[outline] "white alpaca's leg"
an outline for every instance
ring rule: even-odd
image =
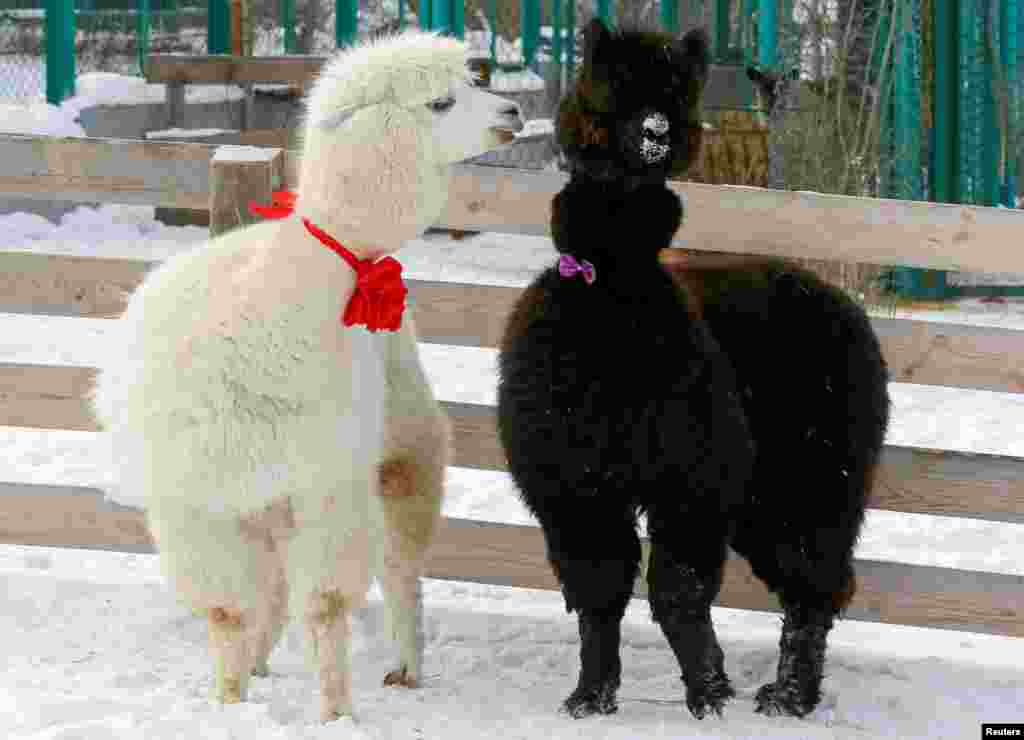
[[[214,699],[225,704],[238,703],[246,700],[250,669],[250,657],[245,632],[243,616],[240,610],[219,607],[208,610],[209,643],[215,669],[215,680]]]
[[[387,673],[383,682],[385,686],[400,686],[408,688],[418,688],[421,681],[424,646],[421,581],[417,574],[400,565],[396,567],[385,567],[381,575],[381,581],[389,619],[392,640],[397,643],[399,651],[399,664],[397,668]]]
[[[311,595],[309,609],[306,615],[306,623],[313,654],[317,657],[321,695],[321,720],[325,722],[352,715],[350,649],[350,616],[351,608],[340,593],[333,591],[324,592],[316,591]]]
[[[250,650],[253,675],[265,677],[269,674],[268,658],[279,640],[287,622],[288,586],[285,574],[283,556],[278,542],[285,539],[295,527],[288,499],[274,503],[258,514],[242,518],[243,530],[253,541],[261,583],[261,600],[247,617],[246,629]]]
[[[252,675],[266,677],[270,673],[268,661],[270,655],[280,639],[287,621],[287,602],[288,592],[282,564],[276,552],[271,551],[268,555],[268,584],[269,589],[268,600],[253,616],[252,624],[248,630],[248,636],[252,661]]]
[[[440,514],[445,456],[436,446],[444,444],[443,428],[439,426],[439,432],[419,462],[403,459],[389,461],[381,466],[381,500],[385,523],[383,564],[379,575],[389,618],[392,639],[398,644],[399,664],[385,676],[384,684],[414,688],[418,687],[422,678],[424,643],[421,581],[427,549],[434,535]]]

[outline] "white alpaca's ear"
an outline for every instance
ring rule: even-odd
[[[354,116],[359,109],[357,108],[351,108],[347,109],[343,109],[329,113],[319,120],[314,122],[315,126],[326,131],[332,131],[337,129]]]

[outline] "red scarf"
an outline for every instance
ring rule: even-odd
[[[307,219],[303,218],[303,224],[309,233],[347,262],[358,273],[355,291],[341,317],[344,326],[365,325],[370,332],[381,330],[395,331],[399,329],[408,291],[401,278],[402,266],[398,261],[389,256],[376,261],[369,259],[359,259],[339,242]],[[251,212],[269,219],[283,219],[293,214],[297,195],[289,191],[279,191],[272,194],[273,206],[261,206],[253,203],[249,206]]]

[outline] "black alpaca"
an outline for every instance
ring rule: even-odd
[[[758,711],[802,716],[819,702],[827,630],[854,592],[852,555],[888,417],[885,365],[865,314],[841,292],[782,262],[762,261],[740,269],[688,272],[672,281],[655,261],[680,224],[682,204],[663,184],[668,175],[683,173],[700,146],[699,97],[708,71],[707,36],[697,31],[677,41],[655,33],[610,32],[596,20],[586,29],[583,69],[559,110],[558,138],[571,172],[570,182],[553,201],[552,232],[563,263],[546,271],[526,290],[510,317],[500,354],[499,429],[514,480],[544,530],[550,560],[563,588],[567,609],[578,613],[582,646],[579,684],[564,705],[573,716],[613,712],[620,678],[619,627],[638,569],[637,513],[646,510],[652,547],[647,580],[652,610],[680,663],[688,707],[697,718],[720,708],[732,694],[710,618],[710,605],[718,592],[727,543],[750,560],[755,573],[780,596],[785,612],[778,677],[757,693]]]
[[[619,659],[620,622],[632,593],[641,553],[635,518],[641,509],[648,515],[652,552],[648,577],[653,611],[678,657],[687,686],[687,703],[696,716],[717,709],[732,694],[710,618],[710,605],[719,588],[728,539],[753,464],[753,449],[731,368],[703,322],[689,318],[686,296],[659,264],[657,256],[681,223],[682,203],[663,183],[672,166],[684,167],[695,154],[701,128],[695,113],[708,64],[705,39],[696,34],[674,44],[655,36],[629,34],[616,42],[616,70],[646,75],[631,97],[612,100],[610,86],[602,80],[587,100],[604,126],[574,129],[581,139],[622,128],[623,148],[636,179],[618,178],[619,153],[590,158],[598,150],[580,141],[581,150],[566,147],[571,166],[587,160],[553,201],[552,229],[564,266],[544,272],[524,293],[510,317],[500,354],[499,427],[512,474],[525,500],[544,528],[549,558],[562,585],[568,610],[577,610],[582,643],[580,683],[564,705],[574,716],[615,711],[621,669]],[[594,66],[606,60],[602,38],[588,33],[580,87],[595,79]],[[559,121],[563,133],[573,113],[571,100]],[[629,64],[638,58],[658,60],[635,69]],[[665,152],[666,145],[674,155],[653,157],[643,152]]]

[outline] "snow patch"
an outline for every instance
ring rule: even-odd
[[[516,92],[541,91],[545,89],[545,82],[540,76],[528,69],[512,72],[506,72],[499,69],[492,72],[490,82],[490,90],[495,93],[506,92]]]
[[[236,134],[240,132],[236,129],[220,129],[216,128],[198,129],[191,129],[173,128],[161,130],[145,132],[145,138],[152,140],[171,139],[194,138],[204,138],[224,134]]]
[[[0,133],[40,136],[71,137],[83,137],[87,134],[77,121],[78,110],[73,106],[56,106],[48,103],[8,104],[0,103]]]
[[[120,74],[103,72],[94,72],[79,76],[76,83],[76,97],[80,107],[126,105],[149,103],[162,103],[166,101],[166,85],[159,83],[148,83],[144,78]],[[210,103],[240,100],[244,97],[244,92],[238,85],[186,85],[185,90],[186,103]]]
[[[525,122],[522,130],[516,134],[516,138],[525,138],[544,135],[553,135],[555,130],[553,119],[532,119]]]

